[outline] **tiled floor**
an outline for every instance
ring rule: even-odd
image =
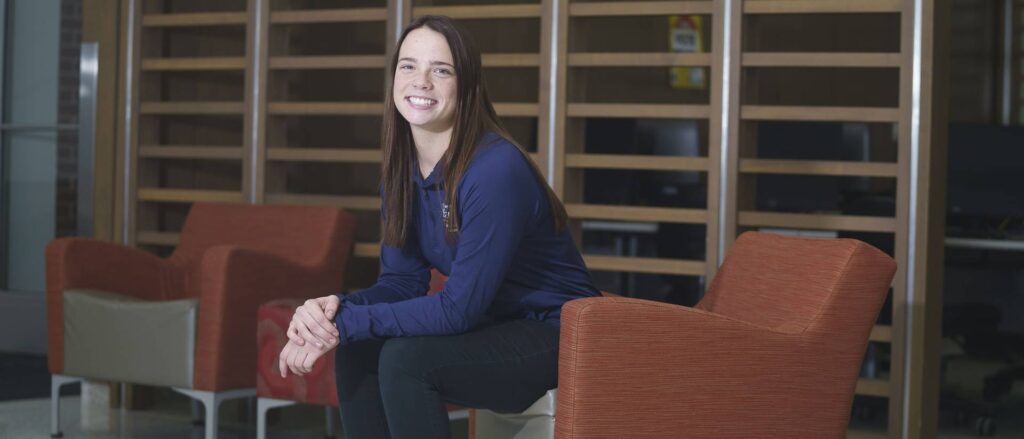
[[[189,405],[187,398],[162,398],[152,410],[130,411],[122,418],[120,410],[112,410],[101,416],[83,421],[79,396],[62,397],[62,428],[65,438],[72,439],[142,438],[149,439],[176,439],[187,438],[202,439],[204,435],[203,427],[191,425]],[[48,399],[29,399],[24,400],[0,402],[0,439],[49,439],[50,404]],[[278,420],[268,429],[268,439],[321,439],[325,435],[323,408],[308,406],[294,406],[280,409]],[[993,439],[1024,439],[1024,402],[1004,405],[996,413],[997,432]],[[238,421],[229,408],[223,412],[218,435],[223,439],[255,438],[255,423]],[[971,424],[956,428],[950,419],[942,418],[939,439],[978,439],[971,429]],[[466,420],[453,422],[453,438],[459,439],[466,438]]]
[[[141,411],[130,411],[122,418],[120,410],[111,410],[104,416],[86,420],[84,429],[79,396],[62,397],[62,430],[66,439],[111,439],[116,438],[177,439],[187,438],[200,439],[204,437],[203,427],[191,425],[190,412],[187,400],[161,401],[154,409]],[[0,402],[0,439],[49,439],[50,403],[48,398]],[[323,409],[318,407],[293,406],[280,409],[279,420],[268,428],[268,439],[322,439],[325,433]],[[229,419],[222,419],[218,431],[219,439],[255,438],[255,422],[247,423]],[[453,438],[465,438],[467,425],[465,419],[452,424]],[[222,412],[222,418],[229,418]]]

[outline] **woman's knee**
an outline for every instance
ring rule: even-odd
[[[393,382],[407,379],[424,380],[429,366],[430,350],[423,337],[402,337],[387,340],[381,349],[378,366],[382,382]]]

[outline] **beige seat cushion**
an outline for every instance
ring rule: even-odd
[[[475,430],[477,437],[491,439],[550,439],[554,437],[554,427],[557,389],[551,389],[522,413],[516,414],[501,414],[486,410],[477,410]]]
[[[155,302],[140,300],[107,292],[92,290],[66,290],[64,294],[64,375],[141,384],[192,388],[198,301],[194,299]]]

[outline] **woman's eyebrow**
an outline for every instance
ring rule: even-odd
[[[455,67],[451,64],[447,62],[441,61],[431,61],[430,64],[433,65],[442,65],[454,68]],[[399,59],[399,63],[405,61],[415,63],[419,61],[415,58],[409,57],[404,57]]]

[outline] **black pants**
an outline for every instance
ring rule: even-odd
[[[510,413],[523,411],[547,391],[557,386],[557,365],[559,328],[542,322],[515,320],[486,324],[464,334],[444,336],[408,337],[358,342],[337,348],[336,356],[336,379],[344,436],[351,439],[450,438],[446,403]]]

